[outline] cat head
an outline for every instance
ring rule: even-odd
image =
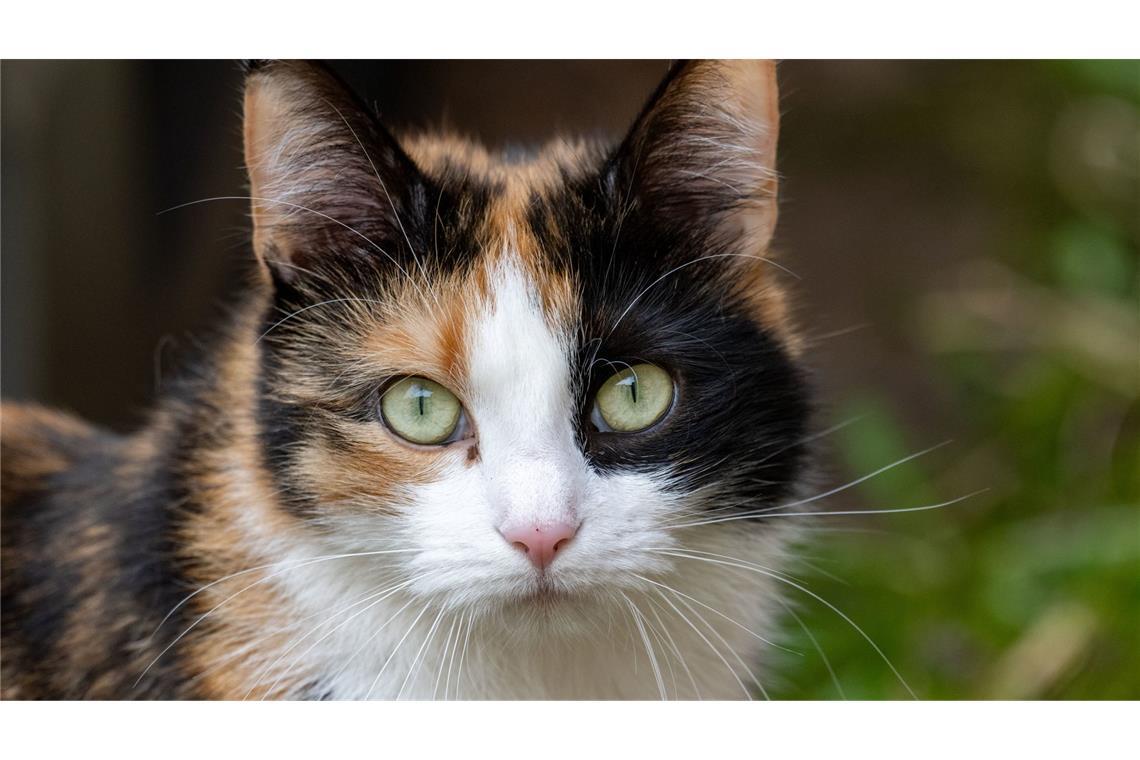
[[[525,159],[502,157],[450,136],[397,139],[328,71],[313,65],[277,61],[251,70],[245,94],[245,153],[251,188],[254,240],[268,298],[259,337],[259,441],[283,511],[299,531],[346,552],[391,551],[385,562],[411,578],[410,591],[460,605],[553,605],[561,599],[618,599],[650,578],[686,572],[669,550],[768,541],[779,529],[766,520],[728,518],[777,508],[802,478],[809,399],[782,287],[787,276],[768,251],[777,218],[777,83],[772,63],[699,61],[673,66],[621,142],[611,145],[556,140]]]

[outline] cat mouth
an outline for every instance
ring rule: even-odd
[[[519,602],[526,605],[551,606],[566,602],[572,598],[573,594],[559,584],[554,583],[546,573],[537,576],[534,582],[519,598]]]

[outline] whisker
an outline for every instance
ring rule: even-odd
[[[397,610],[382,624],[356,649],[353,652],[336,671],[330,680],[336,680],[340,675],[344,673],[355,658],[391,623],[406,609],[416,601],[415,596],[406,602]],[[427,608],[425,605],[425,612]]]
[[[440,623],[447,609],[441,607],[440,611],[419,648],[413,658],[412,662],[396,696],[394,701],[399,701],[403,694],[404,690],[413,677],[418,674],[422,661],[421,657],[426,657],[426,650],[433,639]]]
[[[387,258],[414,287],[426,298],[426,294],[416,286],[413,279],[394,257],[365,235],[346,223],[317,210],[298,204],[278,199],[249,196],[234,196],[216,196],[183,203],[160,211],[158,215],[209,202],[228,200],[236,200],[278,204],[314,214],[340,226],[359,237]]]
[[[944,502],[913,507],[899,508],[884,508],[861,510],[842,510],[798,512],[770,512],[766,510],[703,521],[666,526],[669,529],[675,529],[727,522],[743,519],[751,519],[755,518],[768,519],[792,517],[824,517],[870,515],[909,513],[935,510],[949,507],[990,490],[989,488],[984,488]]]
[[[698,636],[710,649],[723,664],[738,684],[748,700],[752,700],[751,694],[741,680],[736,672],[720,652],[708,639],[668,598],[660,588],[654,587],[654,590],[666,603]]]
[[[845,586],[851,586],[850,582],[837,574],[829,571],[805,557],[801,556],[797,556],[794,561],[816,574],[821,575],[835,582]]]
[[[815,334],[810,334],[805,336],[808,343],[814,345],[829,340],[847,335],[873,326],[871,322],[864,322],[852,325],[825,333]]]
[[[690,680],[695,695],[698,700],[703,700],[697,683],[683,655],[669,632],[668,628],[658,613],[658,608],[664,611],[652,597],[646,596],[646,599],[650,605],[650,609],[658,623],[663,634],[666,638],[672,651]],[[674,687],[676,693],[676,684]]]
[[[668,655],[670,654],[668,645],[663,637],[661,632],[654,626],[647,616],[642,613],[644,623],[652,637],[661,647],[664,654],[661,659],[664,663],[669,673],[670,681],[673,687],[674,698],[679,698],[679,692],[675,670],[672,664],[672,660]],[[651,598],[646,597],[647,600]]]
[[[702,256],[686,262],[671,269],[656,279],[636,295],[608,331],[607,335],[611,335],[640,299],[651,289],[668,277],[685,268],[702,262],[720,258],[748,258],[765,262],[787,273],[797,279],[802,279],[789,269],[773,260],[764,257],[748,254],[726,253]]]
[[[751,669],[744,661],[739,654],[720,633],[700,612],[695,609],[683,599],[680,599],[681,604],[693,614],[726,649],[748,675],[750,679],[756,686],[766,701],[771,699],[764,687]]]
[[[767,576],[793,587],[810,596],[833,611],[848,623],[862,636],[881,658],[913,699],[917,699],[917,696],[897,669],[874,640],[845,613],[833,604],[809,589],[779,574],[744,560],[708,552],[697,552],[693,550],[685,550],[710,556],[694,556],[677,552],[662,551],[681,558],[685,558],[741,568]],[[710,557],[724,557],[719,560]]]
[[[847,701],[846,695],[828,657],[815,637],[805,623],[789,604],[778,598],[777,601],[785,610],[799,625],[809,639],[813,646],[820,656],[829,674],[833,684],[836,688],[842,700]]]
[[[254,639],[245,645],[229,651],[212,661],[209,667],[190,679],[190,683],[196,682],[206,675],[214,671],[235,659],[259,648],[266,642],[295,628],[297,624],[307,621],[325,614],[326,610],[321,609],[288,624],[280,626]],[[356,601],[334,612],[317,625],[318,629],[348,609],[365,602],[373,596],[379,586],[374,586]],[[260,681],[260,676],[255,680],[255,684]]]
[[[749,513],[748,516],[804,505],[840,493],[892,469],[938,449],[952,442],[947,440],[928,448],[899,459],[868,474],[828,491],[803,499],[784,504],[769,507]],[[733,519],[739,519],[746,515],[738,515]],[[688,525],[682,525],[674,527],[685,527]]]
[[[461,680],[464,664],[467,656],[468,646],[471,634],[474,627],[475,619],[473,612],[469,617],[469,621],[464,638],[464,644],[459,661],[456,679],[456,699],[459,699],[459,688],[461,684]]]
[[[178,602],[164,617],[148,638],[152,638],[174,613],[194,597],[210,588],[228,580],[257,571],[280,566],[281,562],[273,562],[250,568],[227,575],[213,581],[199,588]],[[303,563],[358,556],[367,556],[380,553],[393,553],[413,550],[386,550],[375,552],[370,552],[347,554],[325,555],[315,558],[310,558],[294,561],[299,564]]]
[[[641,619],[641,615],[637,608],[625,593],[619,591],[619,595],[626,601],[640,635],[650,662],[651,666],[659,692],[660,698],[664,702],[667,698],[663,678],[652,646]]]
[[[466,627],[469,625],[468,617],[468,613],[465,609],[460,615],[459,626],[456,632],[455,640],[450,659],[448,663],[447,672],[445,679],[444,701],[450,699],[453,668],[458,658],[458,654],[460,646],[460,640],[465,632]]]
[[[279,570],[246,586],[220,602],[195,620],[162,650],[147,666],[139,676],[134,685],[135,688],[150,670],[163,656],[207,617],[221,607],[241,594],[282,574],[302,567],[324,561],[389,553],[402,550],[355,553],[322,557],[302,562]],[[180,606],[191,597],[211,586],[220,583],[222,579],[199,589],[177,605]],[[235,577],[250,571],[242,571],[229,577]]]
[[[794,443],[783,447],[769,454],[765,457],[759,460],[757,464],[762,464],[792,448],[824,438],[864,419],[867,415],[856,415],[821,431],[816,432],[800,439]]]
[[[314,308],[341,303],[365,303],[375,305],[384,305],[383,302],[377,300],[354,297],[345,297],[325,300],[318,303],[309,305],[290,313],[270,326],[254,341],[255,345],[267,336],[278,327],[298,316]]]
[[[433,686],[432,699],[434,701],[438,692],[439,685],[444,673],[444,665],[448,659],[448,655],[451,650],[452,638],[458,624],[462,618],[462,616],[453,617],[449,630],[444,641],[444,648],[440,660],[440,666]]]
[[[653,585],[659,586],[712,612],[766,644],[801,657],[802,653],[775,643],[757,633],[720,611],[666,584],[655,581],[633,572],[632,576]]]
[[[433,573],[421,574],[374,594],[358,602],[354,606],[375,599],[370,604],[350,616],[315,641],[300,655],[296,657],[294,665],[287,669],[271,686],[267,693],[272,693],[278,682],[286,678],[298,662],[303,662],[312,651],[324,641],[346,626],[353,620],[405,588]],[[270,671],[290,651],[319,629],[318,626],[290,645],[267,670]]]
[[[411,633],[415,626],[427,611],[431,605],[429,601],[412,622],[408,629],[383,664],[381,668],[378,672],[365,696],[365,700],[369,699],[372,693],[384,672],[403,644]]]

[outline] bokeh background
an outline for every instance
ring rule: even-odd
[[[781,64],[783,203],[776,247],[800,279],[792,282],[821,401],[818,425],[826,434],[820,490],[843,485],[937,444],[946,444],[834,495],[824,511],[897,509],[937,504],[980,491],[964,501],[929,511],[804,518],[810,537],[795,573],[809,588],[844,611],[879,646],[919,696],[927,698],[1139,698],[1140,680],[1140,65],[1136,62],[788,62]],[[224,200],[158,213],[197,198],[242,194],[239,68],[228,62],[3,62],[2,67],[1,382],[4,397],[61,406],[115,429],[130,430],[181,356],[222,316],[250,257],[245,204]],[[496,146],[539,141],[560,131],[620,135],[667,67],[660,61],[334,62],[333,66],[399,129],[445,125]],[[800,622],[789,619],[790,647],[770,691],[781,698],[900,698],[907,693],[886,664],[849,623],[811,597],[792,592]]]

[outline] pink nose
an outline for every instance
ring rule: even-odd
[[[577,528],[567,523],[555,523],[550,525],[538,526],[533,525],[506,529],[501,531],[505,539],[513,546],[525,552],[530,561],[539,569],[543,569],[550,565],[559,551],[563,550],[576,533]]]

